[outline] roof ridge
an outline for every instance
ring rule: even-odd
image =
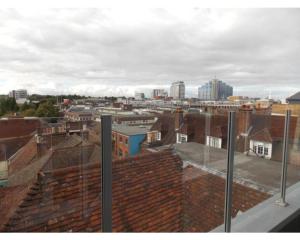
[[[167,149],[160,152],[154,153],[149,153],[143,154],[136,156],[123,159],[114,160],[113,163],[116,167],[123,164],[127,164],[131,162],[140,162],[139,160],[143,161],[152,159],[149,157],[153,157],[153,155],[157,156],[161,159],[167,159],[167,157],[171,155],[174,156],[176,155],[179,158],[176,153],[170,149]],[[93,163],[88,163],[81,165],[71,166],[63,168],[55,169],[51,170],[47,170],[41,171],[45,174],[62,174],[66,172],[66,171],[71,172],[76,171],[80,168],[89,169],[101,166],[102,162],[91,162]]]

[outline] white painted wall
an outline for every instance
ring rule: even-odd
[[[254,140],[250,140],[250,149],[254,151],[256,146],[256,152],[257,154],[258,155],[267,159],[271,159],[272,155],[272,143],[256,141]],[[263,147],[263,153],[261,154],[258,153],[258,147],[261,146]],[[267,155],[263,154],[265,153],[265,148],[268,148],[268,153]],[[250,152],[251,155],[256,155],[256,154],[251,151]]]
[[[178,133],[176,135],[176,143],[181,143],[189,141],[188,140],[188,136],[186,134]]]
[[[220,148],[222,147],[222,139],[220,138],[210,136],[206,136],[206,145],[211,147]]]

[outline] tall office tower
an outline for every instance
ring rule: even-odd
[[[140,92],[135,92],[135,99],[137,100],[141,100],[145,99],[145,94]]]
[[[152,98],[154,99],[158,98],[162,98],[167,97],[168,94],[167,93],[164,89],[153,89],[152,94]]]
[[[201,100],[210,100],[214,101],[225,100],[228,99],[226,98],[233,95],[233,88],[229,85],[217,79],[214,79],[206,83],[202,86],[198,88],[198,98]]]
[[[185,85],[183,81],[180,81],[172,83],[170,90],[170,96],[174,98],[172,99],[184,99],[185,97]]]

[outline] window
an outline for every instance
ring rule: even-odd
[[[186,136],[182,135],[181,134],[180,139],[181,143],[183,143],[187,142]]]
[[[123,155],[123,153],[121,149],[119,149],[118,154],[119,157],[122,157]]]
[[[128,139],[126,137],[125,142],[126,146],[128,143]]]
[[[157,140],[159,140],[160,142],[161,138],[161,133],[159,131],[157,134]]]
[[[257,151],[258,154],[263,154],[263,149],[264,149],[262,145],[259,145]]]
[[[264,155],[268,155],[268,148],[265,147],[264,150]]]
[[[177,143],[186,143],[187,141],[187,135],[183,134],[177,133]]]
[[[119,142],[122,142],[123,140],[121,136],[119,138]]]
[[[206,141],[206,145],[211,147],[220,148],[221,148],[221,139],[215,137],[209,136],[207,136]]]

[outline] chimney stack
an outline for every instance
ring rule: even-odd
[[[245,134],[247,133],[251,125],[251,115],[253,111],[253,109],[249,106],[251,105],[242,105],[240,109],[239,108],[238,119],[238,135]]]
[[[181,108],[177,108],[175,112],[175,131],[178,131],[180,128],[183,122],[183,110]]]

